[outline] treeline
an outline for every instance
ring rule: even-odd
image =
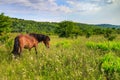
[[[12,32],[17,32],[22,33],[20,32],[32,33],[36,32],[37,33],[45,33],[54,34],[54,32],[56,28],[58,25],[57,23],[43,22],[38,22],[30,20],[19,19],[15,18],[11,18],[12,22]]]
[[[120,34],[120,29],[118,28],[106,28],[93,25],[84,24],[82,23],[78,23],[70,21],[63,21],[58,23],[56,22],[38,22],[30,20],[19,19],[15,18],[11,18],[12,22],[12,32],[24,32],[29,33],[33,32],[42,33],[57,34],[56,32],[60,30],[60,28],[62,28],[63,26],[64,30],[66,26],[71,25],[66,29],[70,29],[70,31],[73,26],[74,30],[76,29],[76,32],[80,35],[84,35],[88,34],[95,35],[103,34],[107,31],[109,30],[111,32],[115,32],[119,34]],[[65,22],[65,25],[64,26],[60,24],[64,24]]]
[[[58,35],[60,37],[76,37],[80,35],[84,35],[88,38],[92,35],[101,35],[101,34],[108,37],[111,37],[111,35],[116,34],[120,34],[120,28],[110,28],[98,27],[100,26],[86,24],[74,22],[72,21],[63,21],[58,23],[56,22],[39,22],[31,20],[27,20],[15,18],[11,18],[7,16],[4,15],[4,13],[1,13],[0,16],[0,34],[4,32],[7,32],[7,30],[12,32],[13,34],[14,32],[17,33],[15,32],[22,33],[22,32],[29,33],[42,33],[52,35]]]

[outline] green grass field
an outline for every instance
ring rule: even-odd
[[[120,54],[120,50],[118,49],[112,49],[104,50],[100,48],[97,47],[98,43],[102,43],[99,45],[106,45],[105,42],[109,43],[107,44],[111,43],[110,45],[112,45],[112,43],[116,43],[118,46],[116,47],[120,48],[120,35],[112,42],[108,42],[103,36],[93,36],[87,39],[85,36],[80,36],[76,39],[67,38],[69,39],[64,38],[60,38],[56,36],[49,36],[51,37],[50,48],[48,49],[45,47],[43,43],[39,43],[38,54],[37,56],[35,53],[34,47],[30,53],[28,50],[24,49],[24,50],[21,57],[16,59],[12,59],[12,54],[10,53],[12,50],[14,39],[16,35],[17,34],[11,34],[12,36],[8,42],[9,43],[4,44],[0,44],[0,80],[106,80],[106,72],[107,70],[109,73],[107,76],[110,77],[111,80],[119,80],[120,78]],[[118,58],[117,62],[109,63],[106,65],[107,62],[105,61],[112,58],[108,55],[108,56],[106,54],[111,54],[109,53],[113,54],[112,59],[116,59],[116,57]],[[113,69],[112,68],[113,73],[111,71],[111,67],[108,67],[110,65],[108,64],[112,64],[114,63],[115,67],[112,67]],[[100,62],[103,61],[103,65],[100,66]],[[106,57],[108,57],[110,58],[106,59]],[[112,73],[112,76],[109,75],[111,75]]]

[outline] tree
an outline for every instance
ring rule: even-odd
[[[9,37],[8,34],[11,30],[11,24],[12,24],[11,20],[8,16],[4,16],[4,13],[1,13],[0,16],[0,41],[3,43],[7,41]]]
[[[0,16],[0,35],[5,34],[11,31],[11,25],[12,23],[9,17],[8,16],[4,16],[4,13],[1,13]]]
[[[92,35],[92,31],[91,33],[90,31],[86,33],[86,38],[90,38]]]
[[[69,36],[73,33],[73,29],[75,25],[75,23],[71,21],[63,21],[59,23],[59,27],[58,27],[56,32],[58,33],[59,37],[71,37]]]
[[[116,31],[110,28],[107,28],[104,34],[104,36],[107,40],[112,41],[116,38],[115,32],[113,31]]]

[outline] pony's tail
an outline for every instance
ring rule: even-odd
[[[12,53],[14,54],[18,54],[19,52],[19,37],[17,36],[14,40],[14,45]]]

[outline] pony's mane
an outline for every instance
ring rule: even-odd
[[[31,33],[28,35],[32,36],[38,40],[39,42],[44,40],[46,36],[42,34]]]

